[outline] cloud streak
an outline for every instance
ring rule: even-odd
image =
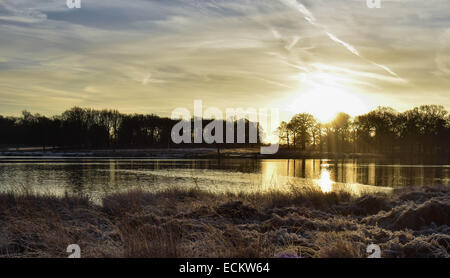
[[[363,57],[360,53],[355,47],[348,43],[340,39],[335,35],[330,32],[323,26],[318,23],[314,16],[304,5],[300,3],[296,0],[279,0],[287,5],[292,7],[299,11],[309,23],[321,29],[330,39],[339,44],[343,46],[349,51],[353,54],[364,59],[368,61],[372,64],[382,69],[395,77],[400,78],[397,74],[387,67],[387,66],[376,63]]]
[[[390,105],[402,110],[422,101],[424,92],[431,93],[426,101],[448,105],[449,68],[446,30],[450,24],[450,4],[444,0],[432,0],[430,7],[419,0],[386,2],[381,9],[368,9],[363,1],[281,0],[173,0],[169,1],[153,0],[105,1],[83,0],[82,9],[69,10],[62,0],[0,0],[0,108],[1,114],[16,114],[25,109],[43,113],[53,114],[75,105],[103,108],[110,107],[119,109],[125,112],[166,113],[199,97],[210,105],[236,107],[253,105],[257,106],[277,105],[282,108],[292,95],[304,93],[310,88],[298,77],[302,74],[316,82],[332,82],[332,85],[361,96],[374,105]]]

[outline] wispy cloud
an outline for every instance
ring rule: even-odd
[[[304,15],[305,20],[306,20],[313,25],[323,30],[330,39],[345,47],[350,52],[357,56],[365,59],[355,47],[351,45],[351,44],[340,39],[335,35],[328,31],[327,32],[327,28],[318,23],[313,14],[302,4],[297,0],[280,0],[284,3],[294,8]],[[396,77],[400,78],[397,74],[387,67],[387,66],[376,63],[367,59],[367,60],[374,65],[384,70],[390,74]]]
[[[449,40],[450,4],[445,0],[431,0],[430,5],[418,0],[404,1],[385,1],[382,9],[368,9],[363,1],[325,0],[257,0],[150,0],[108,1],[82,0],[82,9],[68,9],[63,0],[0,0],[0,110],[3,114],[16,113],[25,108],[44,113],[57,113],[73,105],[119,108],[125,112],[145,112],[164,113],[200,97],[210,105],[223,106],[272,105],[279,99],[307,89],[299,78],[299,73],[327,77],[336,84],[363,95],[375,95],[380,97],[377,106],[390,99],[394,106],[401,109],[421,100],[424,92],[433,92],[427,101],[443,103],[449,107],[448,93],[443,88],[450,86]]]
[[[330,39],[342,45],[348,50],[355,55],[361,57],[361,55],[357,49],[348,43],[344,41],[341,40],[334,35],[329,32],[326,32],[326,33]]]

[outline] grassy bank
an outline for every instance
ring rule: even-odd
[[[66,246],[74,243],[80,245],[82,257],[367,257],[366,247],[373,242],[381,247],[382,257],[450,257],[450,191],[448,187],[427,187],[420,188],[395,190],[392,195],[369,195],[357,198],[343,192],[323,193],[316,188],[293,189],[288,192],[272,192],[265,194],[214,194],[198,190],[171,189],[161,193],[149,193],[134,191],[106,196],[101,207],[82,197],[58,197],[4,194],[0,196],[0,257],[67,257]]]

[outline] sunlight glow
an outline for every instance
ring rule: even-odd
[[[319,73],[313,74],[301,74],[299,77],[303,84],[307,84],[304,92],[296,93],[289,101],[288,109],[294,113],[310,113],[322,123],[326,123],[330,121],[340,112],[344,112],[352,116],[363,114],[368,111],[368,107],[351,88],[341,86],[341,84],[346,82],[339,77],[331,74]]]
[[[322,191],[322,192],[327,193],[332,191],[332,186],[333,182],[330,177],[330,172],[326,169],[322,169],[321,176],[319,180],[317,180],[317,182],[320,187]]]

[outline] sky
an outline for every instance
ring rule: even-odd
[[[369,8],[364,0],[85,0],[81,0],[81,8],[68,9],[65,0],[0,0],[0,115],[19,115],[22,110],[49,115],[59,114],[70,107],[111,108],[126,113],[152,113],[168,117],[175,108],[185,107],[192,110],[194,100],[202,100],[205,107],[232,108],[276,108],[282,110],[282,120],[299,111],[311,113],[323,121],[328,120],[338,111],[346,112],[353,116],[364,113],[379,106],[389,106],[400,111],[424,104],[440,104],[449,110],[450,66],[450,0],[381,0],[381,8]]]

